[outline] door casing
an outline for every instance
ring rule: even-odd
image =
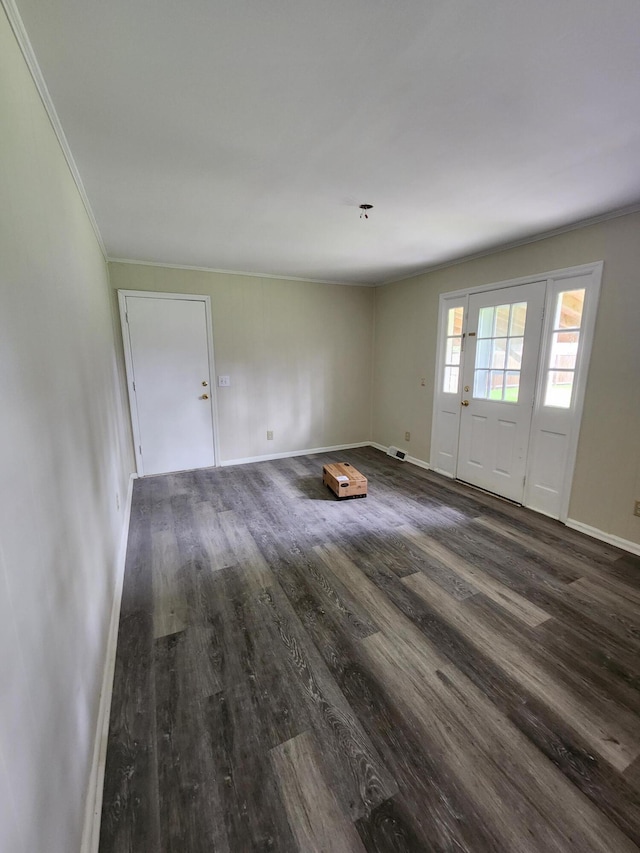
[[[211,376],[209,400],[212,415],[214,464],[217,468],[220,464],[219,431],[217,397],[217,384],[215,380],[215,370],[213,340],[213,329],[210,297],[206,295],[125,290],[118,290],[118,296],[123,343],[128,396],[137,472],[140,477],[145,475],[142,455],[140,451],[141,439],[137,415],[137,403],[133,380],[133,362],[126,315],[126,297],[174,300],[204,302],[210,377]]]
[[[503,289],[546,280],[545,314],[542,334],[532,421],[532,432],[527,469],[524,497],[524,505],[563,521],[567,520],[589,364],[593,340],[603,268],[603,261],[591,263],[440,294],[431,438],[430,468],[451,478],[456,478],[460,423],[461,393],[443,395],[441,388],[444,366],[444,341],[446,337],[447,313],[450,307],[464,306],[464,321],[463,332],[467,333],[468,301],[470,294]],[[566,446],[565,465],[557,508],[552,513],[536,505],[530,484],[531,480],[532,448],[535,444],[534,430],[540,430],[544,409],[542,405],[542,384],[546,368],[543,362],[547,355],[553,302],[559,290],[570,289],[573,278],[581,280],[580,287],[585,286],[587,290],[581,330],[581,346],[578,367],[576,371],[570,429]],[[460,381],[459,392],[463,389]]]

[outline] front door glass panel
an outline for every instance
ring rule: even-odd
[[[477,399],[514,403],[518,402],[527,306],[525,301],[481,308],[479,314],[475,368],[474,373],[473,396]]]

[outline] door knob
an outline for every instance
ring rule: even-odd
[[[469,401],[467,400],[463,400],[462,402],[461,400],[461,405],[465,407],[469,406]]]
[[[202,383],[201,383],[203,387],[207,387],[208,386],[208,382],[206,381],[202,381]]]
[[[207,394],[203,394],[200,399],[204,400],[208,400],[209,398],[209,396]]]

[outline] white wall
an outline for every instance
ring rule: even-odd
[[[374,295],[371,288],[322,284],[111,262],[110,276],[113,289],[145,290],[209,295],[211,299],[216,372],[231,377],[231,387],[217,389],[222,461],[367,441],[371,439],[371,380]],[[274,440],[266,440],[267,429],[274,431]]]
[[[71,853],[80,849],[85,795],[93,747],[117,552],[122,526],[128,471],[133,470],[116,375],[113,331],[106,266],[79,195],[6,17],[0,8],[0,401],[0,850],[9,853]]]
[[[640,544],[640,518],[632,516],[634,500],[640,499],[640,333],[640,213],[617,218],[382,287],[376,293],[373,436],[375,441],[407,448],[410,454],[427,462],[430,457],[430,439],[436,351],[438,303],[439,293],[525,276],[604,259],[603,280],[569,513],[569,517],[606,533]],[[411,431],[411,443],[404,442],[404,431]]]

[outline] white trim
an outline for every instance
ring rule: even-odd
[[[209,359],[209,367],[211,380],[210,385],[210,400],[212,416],[213,439],[214,451],[214,460],[215,466],[219,466],[221,454],[219,438],[220,432],[219,426],[218,401],[217,391],[218,387],[215,367],[213,321],[210,296],[206,296],[205,301],[205,311],[208,339],[207,343]]]
[[[411,464],[426,470],[432,470],[430,464],[418,458],[410,456],[405,457],[405,461]]]
[[[455,475],[442,469],[436,468],[430,468],[433,472],[445,477],[449,479],[456,480]],[[462,482],[464,481],[459,481]],[[469,484],[464,484],[467,485]]]
[[[139,298],[162,298],[174,300],[201,301],[210,300],[210,297],[202,294],[178,293],[172,293],[160,291],[138,291],[134,290],[118,289],[118,294]]]
[[[634,542],[603,531],[591,526],[567,517],[566,526],[589,536],[636,555],[640,556],[640,543]]]
[[[105,260],[108,260],[107,253],[101,234],[68,142],[25,27],[14,0],[0,0],[6,14],[15,37],[21,51],[68,166],[86,211],[88,217]]]
[[[137,472],[140,476],[144,476],[144,468],[142,455],[140,451],[141,440],[137,408],[137,398],[133,388],[134,374],[128,323],[126,316],[126,297],[204,302],[207,331],[207,343],[210,378],[210,401],[212,416],[214,466],[220,466],[219,424],[218,415],[217,386],[215,368],[211,300],[209,295],[155,292],[150,291],[118,290],[118,296],[127,382],[127,387]]]
[[[558,280],[591,273],[598,270],[602,273],[603,261],[601,260],[579,265],[522,276],[517,278],[488,283],[469,288],[465,288],[453,291],[445,291],[439,295],[442,299],[461,298],[478,293],[497,290],[551,279]]]
[[[432,470],[431,465],[427,462],[418,458],[407,455],[403,461],[404,461],[427,470]],[[389,448],[377,442],[371,441],[361,445],[355,445],[358,446],[369,446],[386,453]]]
[[[85,818],[81,846],[81,853],[98,853],[107,746],[119,624],[132,501],[133,485],[137,475],[133,472],[130,476],[123,520],[123,526],[116,566],[114,591],[104,666],[92,762],[89,779],[85,810]]]
[[[114,263],[126,263],[236,275],[349,286],[378,287],[402,281],[519,247],[640,211],[640,202],[590,217],[553,229],[436,264],[426,266],[400,277],[394,277],[385,281],[368,283],[339,281],[263,273],[237,271],[187,265],[171,264],[110,257],[107,252],[81,177],[25,27],[14,0],[0,0],[57,138],[79,193],[105,260]]]
[[[345,286],[370,287],[377,287],[375,283],[351,282],[336,280],[329,280],[267,273],[240,271],[190,265],[168,263],[120,258],[106,257],[109,263],[129,264],[200,272],[268,279]]]
[[[376,446],[378,449],[387,450],[378,445],[374,445],[369,441],[360,442],[292,451],[235,459],[221,461],[220,464],[223,467],[253,463],[323,453],[332,452],[371,446]]]
[[[547,231],[543,232],[511,242],[497,245],[483,250],[419,269],[400,277],[396,277],[374,285],[376,288],[404,281],[478,259],[505,252],[518,247],[547,239],[614,219],[640,212],[640,201],[639,202],[598,215],[584,219]]]
[[[439,411],[439,398],[440,396],[439,387],[443,370],[444,351],[446,338],[446,334],[443,334],[443,327],[445,312],[445,303],[444,294],[440,294],[438,302],[437,330],[436,343],[436,359],[434,385],[432,399],[432,412],[430,438],[430,463],[433,467],[436,453],[437,423]],[[463,313],[463,342],[465,339],[464,335],[467,313],[466,304]],[[463,356],[461,352],[459,375],[459,385],[460,383]]]

